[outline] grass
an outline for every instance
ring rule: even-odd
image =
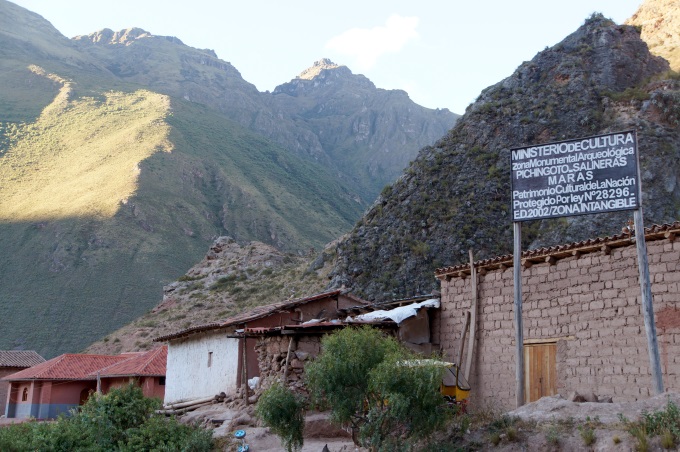
[[[0,185],[0,221],[40,221],[79,217],[112,218],[138,188],[139,164],[158,151],[169,151],[173,146],[166,140],[170,129],[163,121],[169,107],[168,97],[145,91],[130,93],[106,93],[104,100],[83,98],[70,102],[63,100],[69,96],[70,89],[66,83],[53,103],[46,108],[36,122],[24,125],[12,140],[13,144],[0,161],[0,180],[11,182]]]
[[[560,434],[558,429],[555,425],[551,425],[548,429],[546,433],[545,432],[546,441],[550,446],[555,447],[559,446],[560,440]]]
[[[579,433],[583,441],[584,445],[589,446],[595,443],[596,439],[594,428],[587,426],[579,426]]]
[[[665,449],[674,449],[680,438],[680,410],[676,404],[669,400],[663,410],[652,412],[644,412],[638,421],[630,421],[623,416],[619,415],[621,423],[625,426],[626,430],[637,440],[636,447],[636,451],[644,452],[651,449],[650,438],[659,436],[661,445]]]

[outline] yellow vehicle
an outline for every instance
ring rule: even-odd
[[[441,394],[445,397],[448,402],[458,405],[465,411],[465,405],[471,389],[460,370],[459,366],[454,363],[432,359],[421,359],[417,360],[404,361],[404,365],[413,366],[418,366],[431,365],[446,368],[440,388]]]
[[[445,398],[450,402],[461,406],[464,411],[471,388],[457,365],[453,363],[445,363],[449,365],[446,370],[441,383],[440,391]]]

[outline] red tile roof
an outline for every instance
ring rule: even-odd
[[[21,350],[5,351],[0,350],[0,367],[11,367],[26,368],[45,362],[44,358],[34,351],[25,351]]]
[[[4,377],[3,380],[91,380],[96,379],[96,371],[131,358],[129,356],[119,355],[115,356],[107,355],[64,354],[29,368]]]
[[[573,243],[524,251],[521,255],[523,265],[541,262],[546,262],[546,259],[558,259],[586,253],[601,251],[607,253],[613,248],[633,245],[635,241],[635,233],[632,228],[624,227],[621,234],[616,234],[611,236],[595,238]],[[656,240],[669,239],[673,240],[680,235],[680,222],[676,221],[672,224],[654,225],[644,229],[645,238],[647,242]],[[475,262],[474,266],[478,269],[490,269],[513,267],[513,255],[504,255]],[[436,269],[435,276],[439,278],[447,277],[464,277],[470,274],[469,264],[461,264],[459,265]]]
[[[318,294],[308,297],[284,301],[258,307],[246,312],[226,319],[220,322],[216,322],[192,327],[180,331],[155,338],[154,341],[160,342],[185,336],[196,333],[239,325],[262,318],[280,311],[289,309],[314,301],[326,298],[337,297],[343,293],[342,289]],[[352,295],[343,294],[356,301],[364,301]]]
[[[163,346],[140,354],[136,354],[123,361],[114,364],[103,369],[99,370],[100,377],[135,376],[166,376],[167,346]],[[94,375],[98,373],[95,370]]]

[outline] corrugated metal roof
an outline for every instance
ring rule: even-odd
[[[167,348],[165,345],[141,354],[136,354],[128,359],[99,370],[100,377],[131,376],[166,376]],[[93,372],[96,377],[97,371]]]
[[[325,298],[336,297],[342,294],[343,290],[334,290],[307,297],[284,301],[258,307],[246,312],[226,319],[220,322],[216,322],[197,326],[185,329],[178,332],[169,334],[155,338],[154,341],[160,342],[210,330],[219,329],[242,324],[262,318],[280,311],[290,309],[307,303]],[[354,296],[347,294],[343,294],[355,300],[361,300]]]
[[[6,351],[0,350],[0,367],[11,367],[26,368],[45,362],[45,359],[36,352],[31,350],[23,351],[22,350]]]
[[[635,243],[635,233],[632,227],[624,227],[621,234],[597,238],[555,246],[535,249],[522,252],[521,257],[524,265],[573,256],[586,253],[601,251],[608,253],[613,248],[629,246]],[[668,238],[674,240],[676,235],[680,234],[680,221],[669,224],[655,225],[644,229],[646,241],[660,240]],[[478,261],[474,263],[475,269],[493,269],[503,267],[511,267],[513,263],[513,255],[504,255],[488,259]],[[435,274],[439,278],[457,276],[464,277],[470,273],[469,263],[436,269]]]
[[[130,359],[130,356],[118,355],[115,356],[109,355],[65,354],[64,354],[29,368],[4,377],[3,380],[89,380],[96,379],[96,371],[112,365],[118,362]]]

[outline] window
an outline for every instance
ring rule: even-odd
[[[27,401],[28,399],[28,388],[24,388],[22,393],[22,397],[21,400],[23,401]]]
[[[159,378],[158,382],[160,386],[165,386],[166,382],[166,377],[159,377]]]
[[[212,363],[212,359],[213,353],[214,352],[210,351],[208,353],[208,358],[207,367],[211,367]]]

